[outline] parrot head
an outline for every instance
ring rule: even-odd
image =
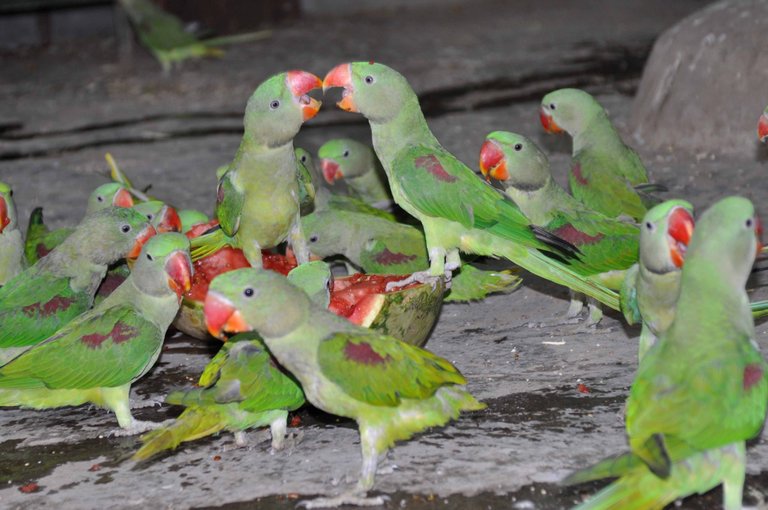
[[[145,215],[158,233],[175,232],[180,232],[182,227],[182,223],[178,214],[174,208],[162,202],[154,201],[143,202],[134,206],[133,209]]]
[[[345,214],[355,214],[342,211],[317,211],[300,218],[301,224],[306,239],[309,251],[315,256],[322,258],[340,254],[345,254],[350,247],[360,248],[359,243],[350,242],[356,233],[344,227],[343,220]]]
[[[545,130],[550,133],[560,133],[564,131],[574,135],[582,131],[596,114],[604,113],[602,106],[589,94],[579,89],[569,88],[554,90],[543,97],[540,108],[540,120]]]
[[[97,211],[88,213],[65,243],[71,242],[77,245],[80,251],[86,253],[88,258],[97,264],[110,264],[122,258],[136,259],[147,241],[156,234],[156,230],[147,220],[145,216],[131,208],[110,207]]]
[[[0,181],[0,235],[10,225],[11,229],[16,228],[16,216],[14,204],[12,198],[12,191],[10,187]]]
[[[328,184],[333,184],[337,180],[344,178],[352,178],[361,176],[372,170],[375,164],[373,149],[366,145],[351,139],[334,139],[323,144],[318,151],[318,155],[321,159],[321,164],[324,178]]]
[[[110,182],[97,187],[91,194],[88,201],[87,212],[91,212],[113,206],[116,207],[129,208],[134,206],[134,201],[130,192],[121,184],[114,182]]]
[[[760,141],[764,143],[768,143],[768,106],[759,118],[758,125],[758,137]]]
[[[318,77],[305,71],[295,70],[275,75],[260,84],[248,100],[244,117],[245,136],[259,144],[271,147],[283,145],[291,141],[298,132],[302,124],[316,115],[320,108],[321,103],[308,95],[310,91],[321,87],[322,83]]]
[[[273,271],[251,268],[243,268],[221,274],[212,280],[204,304],[204,315],[209,332],[214,336],[223,340],[230,334],[254,330],[266,338],[279,337],[289,333],[305,320],[310,304],[309,299],[303,291],[290,283],[287,278]]]
[[[487,136],[480,153],[480,170],[488,181],[493,179],[502,183],[505,188],[514,188],[521,191],[530,192],[540,189],[551,179],[548,160],[546,156],[534,143],[524,136],[509,132],[497,131],[491,133]]]
[[[191,209],[185,209],[177,212],[182,225],[182,232],[185,233],[189,231],[193,226],[209,222],[207,215],[199,211]]]
[[[172,291],[180,302],[183,295],[191,289],[193,268],[189,253],[190,243],[184,234],[170,232],[157,235],[150,239],[143,248],[132,270],[132,274],[140,289],[149,295],[160,296],[168,293],[168,290]]]
[[[687,248],[694,230],[693,207],[689,202],[675,199],[664,202],[655,206],[648,211],[643,219],[640,234],[640,260],[645,267],[657,274],[662,274],[679,270],[683,265]]]
[[[345,111],[362,113],[370,122],[386,122],[394,117],[410,103],[419,111],[417,97],[404,77],[396,71],[382,64],[371,62],[342,63],[333,69],[323,79],[323,90],[334,87],[343,87],[342,100],[337,102],[337,106]]]

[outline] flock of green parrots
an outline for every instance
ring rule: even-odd
[[[482,271],[462,260],[460,253],[508,259],[529,272],[572,289],[568,318],[579,316],[586,300],[590,325],[600,321],[602,305],[621,310],[630,324],[641,323],[638,370],[626,406],[626,431],[631,451],[570,475],[566,484],[614,476],[617,480],[577,508],[659,508],[686,495],[704,492],[723,483],[725,509],[740,509],[746,462],[744,442],[760,432],[768,403],[767,365],[757,348],[753,318],[766,314],[766,302],[749,303],[744,287],[760,248],[760,223],[749,200],[732,196],[715,203],[694,222],[692,205],[681,199],[660,202],[638,155],[624,144],[598,101],[579,89],[560,89],[543,97],[539,118],[547,132],[568,132],[574,141],[568,193],[553,180],[546,155],[530,139],[508,132],[491,132],[482,145],[478,166],[486,182],[442,147],[429,129],[415,93],[402,75],[381,63],[359,62],[338,65],[322,79],[302,70],[279,73],[260,84],[246,104],[242,142],[231,163],[219,169],[215,215],[219,223],[191,241],[182,233],[209,219],[194,210],[179,211],[134,189],[127,177],[113,166],[113,180],[92,192],[84,218],[75,229],[48,230],[36,208],[23,239],[8,185],[0,184],[0,405],[39,409],[92,403],[114,411],[122,434],[145,433],[137,462],[191,440],[227,430],[243,445],[247,428],[270,426],[273,450],[285,448],[288,413],[308,402],[329,413],[354,419],[360,428],[362,471],[355,487],[335,497],[303,501],[308,508],[383,504],[383,496],[369,497],[379,457],[397,441],[485,406],[465,389],[466,379],[450,362],[426,350],[353,323],[328,311],[330,266],[309,258],[343,256],[351,270],[404,275],[390,287],[449,282],[456,300],[471,300],[519,285],[517,276]],[[141,422],[131,416],[129,387],[153,366],[184,295],[192,287],[194,261],[227,246],[241,249],[251,267],[222,273],[211,282],[203,307],[207,329],[226,343],[205,369],[196,388],[170,393],[166,401],[187,408],[172,424]],[[322,104],[308,93],[319,88],[342,87],[341,109],[362,114],[370,123],[374,150],[350,139],[332,140],[319,148],[320,166],[292,143],[302,124],[316,115]],[[263,253],[287,242],[299,264],[287,277],[263,268]],[[759,120],[758,137],[768,141],[768,108]],[[417,221],[399,224],[393,211],[403,211]],[[350,194],[333,193],[332,184],[344,180]]]

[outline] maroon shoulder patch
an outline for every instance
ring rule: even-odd
[[[572,165],[571,172],[575,179],[578,183],[585,186],[589,184],[589,181],[583,175],[580,164],[576,163]]]
[[[446,171],[442,165],[434,155],[417,157],[414,163],[416,167],[424,169],[441,181],[446,182],[454,182],[457,178]]]
[[[37,316],[40,318],[44,318],[66,310],[75,302],[75,298],[57,296],[44,303],[33,303],[22,308],[22,312],[29,317]]]
[[[89,347],[94,349],[100,347],[102,343],[111,338],[114,344],[119,344],[131,339],[138,333],[136,328],[120,321],[118,321],[113,327],[111,331],[105,335],[97,333],[82,336],[81,341]]]
[[[554,234],[561,238],[578,247],[579,246],[594,244],[598,243],[604,236],[602,233],[595,236],[591,236],[585,233],[580,231],[570,224],[566,224],[553,231]]]
[[[416,255],[407,255],[402,253],[396,252],[392,252],[387,248],[377,254],[374,258],[376,262],[383,265],[400,264],[409,262],[416,259]]]
[[[35,248],[36,255],[38,259],[45,257],[51,250],[46,247],[43,243],[38,243]]]
[[[348,341],[344,348],[344,354],[347,359],[366,365],[377,365],[386,363],[389,359],[389,356],[383,357],[374,351],[370,344],[364,342],[357,344]]]
[[[763,378],[763,370],[761,364],[750,364],[745,367],[743,375],[743,388],[746,392],[759,383]]]

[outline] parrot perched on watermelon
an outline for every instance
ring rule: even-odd
[[[711,206],[699,219],[688,247],[681,275],[680,292],[673,321],[641,360],[627,403],[626,428],[631,452],[599,463],[566,479],[567,484],[610,476],[619,478],[579,506],[578,510],[663,508],[667,504],[691,494],[705,492],[723,483],[723,508],[730,510],[742,509],[742,495],[746,465],[745,442],[759,433],[764,423],[768,401],[767,365],[757,347],[754,325],[745,286],[760,245],[760,224],[751,201],[740,197],[728,197]]]
[[[24,244],[19,226],[11,189],[7,184],[0,182],[0,287],[22,271],[26,266],[26,261],[24,255]]]
[[[48,229],[43,220],[43,210],[40,206],[33,210],[30,216],[25,239],[25,253],[28,264],[32,265],[60,244],[73,232],[74,228],[61,228],[53,230]],[[122,184],[111,182],[98,187],[90,194],[87,204],[86,215],[90,213],[110,207],[116,207],[131,208],[135,203],[130,193]]]
[[[424,234],[415,227],[382,219],[374,216],[340,210],[325,210],[302,217],[302,224],[308,240],[310,253],[323,258],[341,255],[365,273],[389,275],[394,274],[406,275],[429,268]],[[521,279],[507,271],[482,270],[462,261],[458,274],[453,277],[450,290],[444,300],[463,302],[483,299],[490,293],[512,291],[521,283]]]
[[[0,406],[18,406],[37,409],[44,409],[92,403],[112,410],[116,415],[119,425],[126,434],[138,433],[153,427],[154,423],[136,421],[131,414],[129,399],[130,386],[153,366],[160,353],[166,331],[178,311],[182,296],[191,286],[192,267],[188,252],[189,242],[183,234],[169,233],[155,236],[144,246],[128,279],[103,302],[68,323],[51,336],[9,361],[0,368]]]
[[[573,142],[571,169],[569,173],[569,184],[572,195],[590,208],[600,212],[609,217],[628,217],[640,221],[650,207],[660,202],[648,193],[666,189],[662,186],[649,183],[646,169],[637,154],[625,144],[611,122],[602,106],[590,94],[578,89],[567,88],[550,92],[541,100],[540,119],[545,131],[552,133],[560,133],[564,131],[571,135]]]
[[[242,249],[252,267],[262,267],[262,249],[273,248],[287,239],[301,264],[309,259],[299,220],[299,188],[297,176],[297,162],[294,152],[293,139],[303,123],[316,115],[322,103],[306,95],[312,90],[321,86],[320,78],[303,71],[288,71],[271,77],[259,85],[248,101],[244,118],[244,134],[237,153],[218,183],[216,213],[221,228],[193,240],[193,260],[199,260],[226,245]]]
[[[101,284],[109,266],[121,258],[137,258],[142,246],[156,232],[144,216],[132,209],[112,207],[88,214],[69,237],[49,254],[8,282],[0,290],[0,363],[49,337],[62,327],[92,306],[95,292]]]
[[[392,200],[385,175],[371,147],[352,139],[343,138],[330,140],[324,143],[318,150],[324,180],[331,186],[338,180],[343,180],[354,194],[359,198],[377,208],[386,209],[392,207]]]
[[[486,180],[498,182],[532,224],[541,227],[576,246],[580,253],[579,260],[571,263],[571,267],[580,274],[596,278],[609,287],[616,290],[620,288],[625,272],[638,258],[639,230],[637,226],[604,215],[591,209],[568,194],[552,177],[547,156],[529,139],[521,135],[503,131],[495,131],[487,136],[480,153],[480,169]],[[598,304],[589,302],[589,325],[596,324],[602,317],[602,312]],[[571,304],[567,313],[568,318],[576,317],[582,310],[582,300],[577,296],[572,296]]]
[[[418,98],[404,77],[385,65],[369,62],[344,63],[331,70],[324,79],[323,88],[344,87],[343,99],[336,104],[342,109],[363,114],[370,124],[374,149],[387,175],[392,194],[397,205],[421,222],[424,229],[430,263],[429,272],[417,273],[399,284],[447,276],[460,265],[459,250],[480,255],[504,257],[537,275],[591,296],[612,308],[618,309],[618,295],[606,287],[575,272],[567,263],[555,259],[578,259],[578,250],[569,243],[530,223],[511,200],[478,178],[474,172],[443,148],[430,131],[419,105]]]
[[[758,123],[757,131],[759,140],[764,143],[768,143],[768,106],[767,106],[760,117]]]
[[[247,268],[222,274],[216,278],[206,298],[205,313],[209,331],[216,336],[252,329],[260,334],[272,355],[299,380],[309,402],[321,410],[354,419],[359,425],[362,455],[362,472],[355,489],[333,498],[322,498],[303,503],[309,508],[336,506],[344,504],[383,504],[383,498],[366,498],[366,492],[373,487],[378,459],[398,440],[404,440],[429,427],[443,425],[463,412],[486,407],[465,390],[466,380],[454,366],[441,357],[388,336],[357,326],[313,303],[303,292],[278,273]]]

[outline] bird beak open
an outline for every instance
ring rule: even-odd
[[[495,142],[491,140],[486,140],[482,146],[480,153],[480,160],[479,164],[482,175],[485,177],[486,181],[490,181],[492,178],[498,181],[505,181],[509,178],[509,174],[506,165],[505,155]]]
[[[168,285],[177,295],[179,299],[187,292],[191,289],[192,283],[192,264],[188,253],[181,251],[176,251],[169,256],[165,264],[165,271],[168,276]]]
[[[675,266],[679,268],[683,266],[686,250],[692,236],[695,224],[694,220],[689,211],[681,207],[676,207],[670,214],[667,232],[668,232],[670,248],[670,256]]]
[[[321,165],[323,176],[326,182],[331,185],[334,184],[335,181],[343,178],[343,174],[337,162],[331,159],[325,158],[321,160]]]
[[[758,137],[762,143],[768,143],[768,112],[764,112],[761,116],[758,122]]]
[[[314,117],[320,109],[322,103],[310,97],[308,94],[311,91],[322,87],[322,82],[320,78],[309,72],[298,70],[288,71],[286,79],[287,85],[293,97],[301,106],[303,117],[303,121],[307,121]]]
[[[226,337],[225,332],[234,333],[253,330],[244,320],[240,313],[229,300],[215,292],[209,291],[206,296],[203,310],[207,327],[210,334],[219,339],[226,341]]]
[[[113,197],[112,205],[116,207],[130,208],[134,206],[134,201],[132,197],[130,192],[125,188],[121,188]]]
[[[322,84],[324,93],[328,88],[337,87],[342,87],[344,90],[342,96],[342,100],[336,103],[340,109],[350,112],[358,112],[357,106],[354,102],[353,93],[354,91],[352,81],[351,64],[345,63],[337,66],[330,71],[325,77]]]
[[[180,218],[175,208],[165,205],[160,212],[160,219],[157,225],[157,229],[158,233],[173,232],[181,232],[181,226],[182,226]]]
[[[149,239],[153,237],[157,233],[155,229],[152,225],[148,225],[141,232],[137,237],[135,243],[130,251],[126,256],[127,259],[136,259],[139,255],[143,247]]]
[[[4,198],[0,196],[0,235],[10,222],[10,218],[8,214],[8,209],[7,204]]]
[[[545,108],[541,106],[539,114],[540,121],[542,125],[546,132],[554,134],[562,133],[563,129],[557,125],[549,112],[544,109]]]

